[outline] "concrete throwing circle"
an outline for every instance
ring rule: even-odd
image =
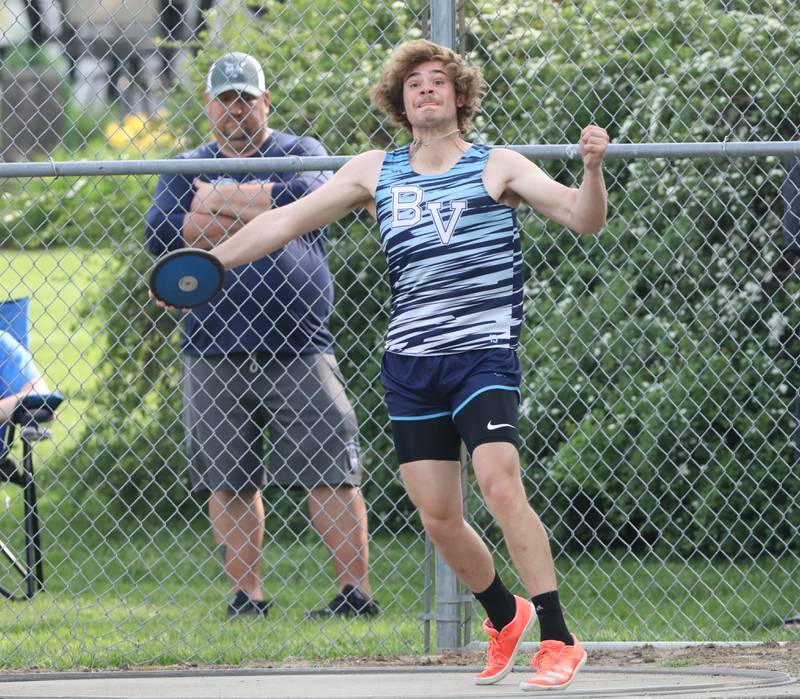
[[[388,668],[254,669],[228,670],[56,673],[0,675],[0,696],[9,698],[108,699],[344,699],[468,699],[507,697],[541,696],[542,692],[522,692],[518,686],[528,668],[520,667],[495,686],[475,686],[470,675],[479,668],[421,667]],[[634,669],[590,666],[583,669],[570,687],[557,693],[557,697],[633,697],[675,695],[700,698],[751,697],[800,697],[800,688],[788,674],[780,672],[703,668],[670,668]]]

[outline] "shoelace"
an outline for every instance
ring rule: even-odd
[[[556,649],[547,647],[549,648],[542,648],[535,654],[531,665],[536,667],[536,673],[545,672],[554,669],[558,663],[561,649]]]
[[[508,656],[502,651],[502,647],[500,641],[502,633],[501,631],[497,636],[490,637],[487,649],[487,659],[489,665],[504,664],[508,661]]]
[[[499,664],[504,664],[506,660],[505,654],[501,651],[500,645],[496,640],[492,639],[489,643],[487,650],[488,665],[493,666]]]

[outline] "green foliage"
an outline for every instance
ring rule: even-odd
[[[564,546],[582,548],[611,544],[657,547],[661,554],[723,551],[728,556],[782,551],[792,543],[790,513],[796,508],[792,494],[800,484],[791,460],[789,398],[792,394],[785,382],[785,370],[755,338],[747,339],[744,351],[728,350],[713,338],[724,335],[724,328],[664,319],[645,310],[631,318],[619,309],[637,307],[634,288],[620,273],[602,285],[602,292],[572,301],[537,328],[529,348],[535,356],[550,357],[537,366],[530,393],[538,398],[528,411],[534,453],[548,471],[543,490],[563,519],[557,520],[556,537]],[[712,324],[723,327],[726,318],[714,315]]]
[[[793,458],[791,403],[797,391],[790,378],[800,346],[790,330],[800,326],[796,303],[797,283],[776,284],[771,270],[780,260],[779,222],[774,207],[784,172],[775,158],[727,163],[699,159],[688,166],[666,161],[608,162],[610,224],[599,240],[572,242],[549,225],[536,232],[525,259],[533,273],[528,282],[526,314],[530,331],[521,346],[530,396],[523,404],[523,433],[533,458],[531,474],[547,503],[544,520],[554,524],[557,543],[570,549],[603,545],[656,546],[663,552],[739,555],[796,548],[797,503],[791,495],[800,486]],[[800,86],[796,68],[800,46],[782,18],[792,9],[786,3],[732,8],[730,3],[677,2],[652,3],[644,13],[641,3],[608,2],[504,8],[500,3],[485,3],[484,31],[469,43],[491,86],[484,113],[507,115],[477,121],[486,140],[523,143],[577,141],[580,127],[593,120],[605,125],[616,142],[768,140],[795,135],[794,98]],[[571,185],[581,165],[575,163],[550,171]]]
[[[520,350],[526,382],[522,418],[527,474],[535,482],[546,523],[557,523],[557,544],[571,548],[617,545],[670,552],[737,555],[797,548],[797,477],[791,440],[790,403],[797,391],[788,379],[800,346],[789,330],[800,326],[797,281],[769,282],[780,255],[776,205],[783,172],[775,158],[731,162],[609,161],[607,169],[611,215],[607,229],[599,238],[578,239],[532,217],[526,218],[527,324]],[[671,0],[667,2],[507,3],[486,0],[466,44],[472,59],[483,66],[491,89],[476,127],[480,140],[511,143],[576,142],[582,126],[593,120],[606,125],[615,141],[680,141],[767,140],[794,135],[794,102],[800,88],[800,43],[782,18],[792,9],[786,1],[760,5],[760,15],[734,3]],[[382,122],[369,109],[365,94],[391,46],[418,34],[406,4],[306,2],[264,2],[255,16],[244,10],[226,20],[219,46],[198,53],[195,78],[174,96],[174,128],[186,146],[204,138],[196,128],[202,105],[196,89],[212,60],[227,46],[263,56],[274,103],[271,125],[318,136],[332,152],[344,153],[390,142]],[[182,472],[175,423],[179,399],[174,323],[141,303],[147,258],[143,253],[120,279],[121,290],[106,298],[108,361],[96,410],[119,415],[85,438],[86,470],[103,467],[89,483],[109,489],[98,500],[113,498],[114,512],[166,516],[174,505],[189,506],[186,491],[170,474]],[[398,481],[377,380],[389,295],[374,224],[354,219],[332,232],[331,263],[338,289],[334,328],[340,360],[359,410],[371,502],[383,525],[400,530],[413,514]],[[574,184],[581,163],[546,166],[562,182]],[[135,195],[140,218],[145,208],[145,194]]]
[[[86,247],[104,246],[140,238],[143,216],[150,203],[153,179],[142,176],[108,176],[102,177],[35,178],[6,181],[0,194],[0,209],[5,213],[0,219],[0,246],[34,249],[57,245],[68,245]]]
[[[54,58],[50,51],[44,47],[40,47],[29,41],[24,41],[14,45],[5,47],[2,57],[0,57],[0,70],[8,70],[13,71],[30,67],[41,68],[48,68],[53,64]]]

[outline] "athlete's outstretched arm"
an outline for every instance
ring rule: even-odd
[[[373,198],[384,153],[380,151],[370,151],[352,158],[329,180],[317,190],[288,205],[266,211],[254,218],[228,239],[210,250],[220,261],[227,270],[268,255],[304,234],[334,222],[361,206],[369,206]]]
[[[499,173],[504,189],[514,193],[543,215],[581,234],[597,234],[605,225],[607,206],[607,198],[603,172],[603,163],[608,143],[608,137],[604,129],[596,126],[588,126],[582,130],[580,143],[584,169],[583,179],[579,188],[569,188],[555,181],[537,166],[518,153],[500,148],[489,156],[494,159],[494,172]]]

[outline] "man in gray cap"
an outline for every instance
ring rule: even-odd
[[[266,615],[269,605],[262,593],[261,556],[265,520],[261,489],[266,484],[307,490],[311,520],[331,553],[340,592],[314,615],[376,615],[369,582],[366,508],[360,488],[361,466],[355,414],[344,392],[344,381],[333,354],[329,324],[333,294],[325,247],[326,228],[309,233],[278,252],[228,272],[222,293],[208,304],[192,310],[184,317],[183,421],[194,489],[209,491],[208,512],[235,594],[227,615]],[[320,186],[331,174],[326,172],[276,173],[222,173],[218,175],[165,175],[160,178],[146,220],[147,247],[155,256],[186,246],[210,249],[263,211],[292,202]],[[261,65],[245,53],[226,53],[209,69],[204,100],[214,140],[178,157],[184,159],[327,155],[319,142],[268,128],[270,99]],[[269,469],[264,469],[264,433],[269,441]]]

